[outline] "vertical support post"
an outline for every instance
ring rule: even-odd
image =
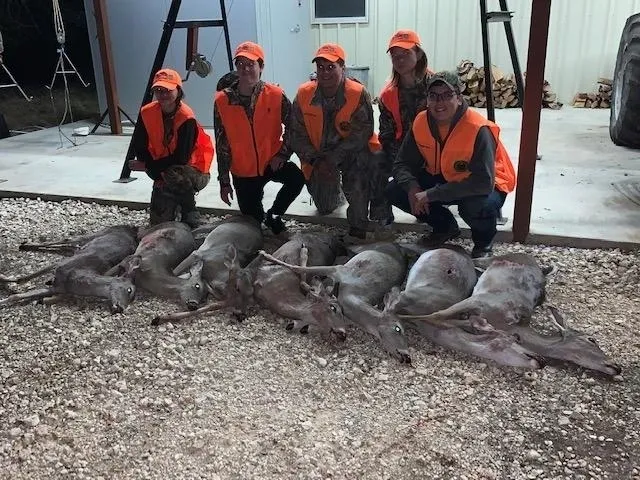
[[[99,43],[107,106],[111,131],[112,134],[122,134],[122,127],[120,114],[119,114],[117,90],[111,49],[110,36],[105,0],[94,0],[94,13],[96,21],[98,43]]]
[[[194,56],[197,52],[198,40],[198,27],[190,27],[187,29],[186,48],[186,70],[189,71],[194,58]]]
[[[513,242],[525,242],[529,234],[534,184],[537,150],[542,102],[545,63],[547,48],[551,0],[533,0],[531,17],[527,64],[527,80],[525,86],[518,171],[513,226]]]
[[[495,121],[495,113],[493,101],[492,82],[491,60],[489,46],[488,20],[487,15],[487,4],[486,0],[480,0],[481,25],[484,67],[485,77],[484,75],[487,117],[491,121]]]
[[[228,61],[229,67],[229,71],[234,70],[233,62],[233,58],[231,48],[229,32],[228,24],[227,15],[225,4],[225,0],[220,0],[221,16],[223,23],[224,34],[225,38]]]
[[[182,0],[172,0],[166,20],[163,27],[163,31],[153,64],[144,93],[140,109],[152,99],[151,87],[153,82],[153,78],[156,72],[162,67],[178,15]],[[131,173],[129,166],[129,160],[134,159],[134,141],[139,130],[140,120],[136,123],[121,173],[119,181],[128,181]]]
[[[517,90],[518,100],[518,106],[522,107],[524,99],[524,84],[516,49],[512,26],[510,21],[504,22],[504,26],[509,50],[513,67]],[[500,0],[500,7],[502,11],[508,12],[507,0]]]

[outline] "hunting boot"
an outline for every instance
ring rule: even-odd
[[[284,231],[288,231],[280,215],[273,214],[271,210],[267,210],[265,218],[263,223],[269,228],[270,228],[274,235],[277,235]]]
[[[163,185],[154,183],[151,197],[150,208],[150,225],[155,225],[161,223],[175,220],[177,211],[178,203],[176,197],[170,192],[166,190]]]
[[[191,191],[191,192],[181,195],[181,199],[180,203],[181,209],[181,221],[187,224],[193,229],[203,225],[207,223],[196,208],[195,196],[195,192]]]

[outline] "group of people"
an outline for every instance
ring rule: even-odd
[[[242,42],[234,52],[235,71],[219,80],[214,102],[215,149],[221,198],[229,206],[235,195],[241,213],[251,216],[277,234],[286,229],[282,217],[305,185],[320,215],[329,214],[346,201],[349,236],[359,239],[389,231],[394,220],[392,205],[431,226],[432,232],[421,240],[425,246],[436,247],[460,235],[460,229],[448,206],[457,204],[460,217],[471,227],[474,257],[490,255],[500,212],[507,194],[514,190],[516,176],[509,156],[499,138],[499,127],[468,107],[462,95],[457,72],[431,72],[417,32],[401,29],[389,40],[388,51],[392,65],[392,76],[379,94],[379,134],[374,131],[373,99],[363,84],[345,75],[346,51],[337,44],[323,44],[312,59],[316,69],[316,77],[300,86],[292,103],[279,86],[261,80],[266,58],[263,49],[254,42]],[[174,219],[179,208],[184,222],[196,227],[202,220],[195,207],[195,194],[209,183],[214,144],[183,100],[182,79],[174,70],[164,69],[157,72],[152,87],[156,100],[142,107],[139,132],[134,141],[136,158],[131,168],[144,169],[154,181],[150,207],[152,224]],[[263,211],[264,186],[271,181],[282,184],[271,207]],[[290,161],[293,153],[300,159],[300,166]]]

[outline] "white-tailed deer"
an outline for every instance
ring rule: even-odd
[[[415,320],[421,320],[437,326],[445,326],[453,324],[462,325],[469,322],[466,318],[479,316],[486,320],[495,328],[515,336],[523,347],[547,358],[567,361],[611,375],[618,375],[622,369],[608,358],[593,339],[584,334],[568,328],[565,321],[556,309],[550,308],[556,324],[561,331],[560,335],[542,335],[533,330],[529,323],[535,307],[541,305],[545,298],[546,274],[550,273],[550,268],[543,271],[532,256],[524,254],[508,254],[490,258],[474,260],[476,267],[485,269],[478,281],[471,296],[450,307],[426,316],[411,316]]]
[[[206,285],[201,278],[202,264],[201,260],[194,261],[188,272],[180,276],[175,276],[171,271],[195,249],[194,239],[189,226],[181,222],[165,222],[154,226],[145,232],[135,252],[110,270],[107,274],[119,274],[132,279],[138,287],[160,297],[179,300],[190,309],[197,309],[207,295]]]
[[[94,234],[76,238],[40,244],[22,244],[21,250],[41,250],[67,253],[76,252],[71,256],[59,262],[45,267],[34,273],[18,277],[2,277],[0,281],[19,283],[53,270],[54,277],[50,287],[12,295],[0,301],[0,305],[9,305],[25,301],[49,297],[71,295],[102,298],[108,300],[111,313],[120,313],[133,301],[135,294],[135,286],[128,278],[108,276],[105,272],[136,250],[137,242],[137,228],[123,225],[106,228]],[[133,264],[130,268],[137,268]]]
[[[406,315],[427,315],[447,308],[469,297],[477,281],[477,276],[472,259],[464,249],[449,246],[424,252],[418,259],[409,271],[405,289],[400,295],[394,310],[401,319]],[[495,329],[483,319],[478,317],[471,317],[469,321],[474,331],[473,334],[455,326],[436,326],[429,322],[407,319],[405,322],[434,343],[450,349],[492,360],[502,365],[538,369],[544,365],[543,359],[538,355],[522,347],[514,337],[500,330]]]
[[[203,264],[201,276],[207,284],[209,290],[217,300],[222,300],[225,294],[225,290],[228,280],[228,270],[225,266],[228,247],[233,246],[235,253],[235,259],[241,268],[246,266],[250,261],[256,257],[258,250],[263,248],[264,240],[260,224],[251,216],[238,215],[225,220],[220,223],[208,234],[200,247],[189,255],[173,269],[174,275],[179,275],[189,270],[192,265],[199,261]]]
[[[289,269],[281,266],[266,262],[260,257],[255,258],[248,266],[242,268],[234,246],[228,246],[225,263],[228,281],[224,300],[206,305],[192,312],[179,312],[156,317],[154,324],[193,317],[194,315],[230,307],[238,320],[243,320],[248,308],[254,300],[275,313],[291,320],[287,326],[287,330],[299,329],[301,333],[307,333],[310,325],[317,326],[324,334],[332,332],[342,341],[346,336],[344,319],[341,307],[319,281],[310,286],[305,286],[300,277]],[[274,257],[284,261],[305,265],[330,265],[336,257],[339,246],[337,239],[333,236],[325,233],[298,233],[274,252]]]
[[[337,298],[347,319],[379,340],[386,351],[404,363],[412,363],[403,327],[393,312],[393,308],[399,294],[398,286],[402,283],[406,274],[407,262],[403,253],[397,245],[390,243],[379,243],[353,248],[357,253],[343,265],[308,267],[303,267],[288,263],[264,252],[259,253],[271,262],[287,267],[296,272],[304,274],[326,275],[334,281],[333,293]],[[384,300],[385,306],[382,312],[374,306]]]

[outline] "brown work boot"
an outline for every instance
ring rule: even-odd
[[[460,236],[461,232],[457,225],[455,228],[451,228],[444,232],[438,232],[434,231],[424,236],[417,242],[422,246],[426,248],[437,248],[441,246],[448,241],[452,240]]]

